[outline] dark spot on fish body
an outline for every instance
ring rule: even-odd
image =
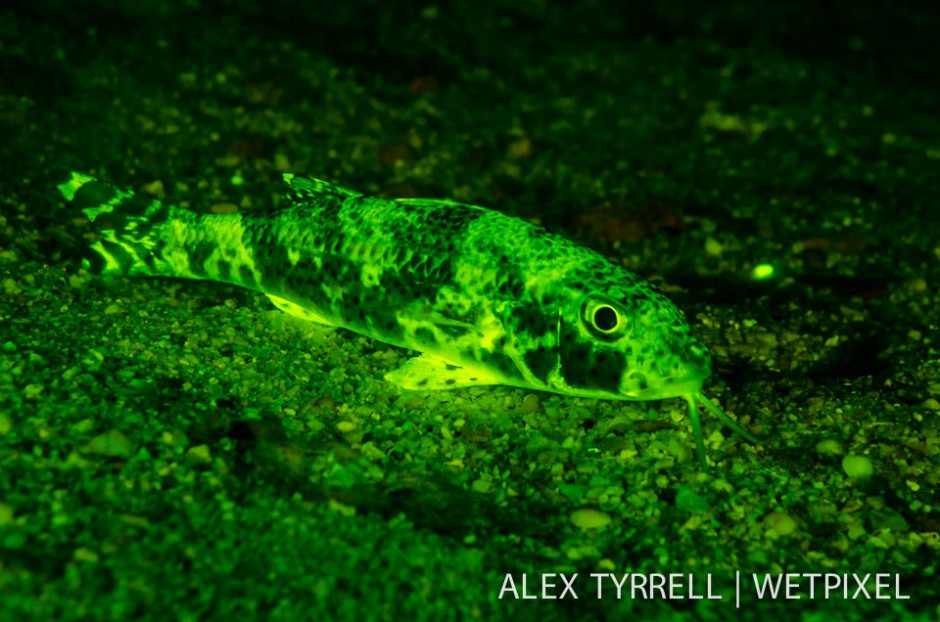
[[[216,265],[218,279],[225,282],[231,282],[231,265],[228,261],[224,260],[219,260]]]
[[[397,205],[404,208],[401,222],[389,227],[396,248],[412,249],[415,253],[402,267],[411,264],[417,275],[421,273],[420,266],[421,259],[448,263],[458,256],[461,245],[471,224],[480,218],[484,211],[459,204],[446,204],[424,205],[420,203],[412,204],[405,202]],[[452,272],[449,266],[439,268],[446,276]],[[432,265],[431,270],[436,270]]]
[[[76,191],[72,200],[72,205],[79,209],[83,209],[97,207],[108,203],[116,197],[116,188],[112,185],[97,181],[91,181],[81,185]]]
[[[509,356],[502,352],[497,351],[489,352],[478,349],[475,353],[475,358],[481,363],[487,367],[495,370],[508,379],[522,379],[522,375],[515,363]]]
[[[331,230],[327,231],[318,231],[314,238],[315,247],[321,250],[319,252],[341,255],[346,255],[345,248],[348,242],[348,238],[342,230]]]
[[[261,243],[256,239],[249,241],[248,246],[250,249],[255,265],[261,267],[265,264],[270,263],[270,259],[273,253],[273,249],[268,245]]]
[[[453,264],[448,258],[439,262],[433,263],[429,263],[425,273],[416,275],[420,281],[424,283],[433,284],[430,290],[434,291],[438,289],[442,286],[454,283],[454,277]]]
[[[321,265],[318,270],[311,260],[311,268],[314,272],[319,273],[321,281],[335,287],[341,287],[353,293],[364,289],[360,277],[360,265],[342,254],[332,253],[325,253],[320,256]]]
[[[419,279],[407,273],[392,269],[385,269],[379,278],[378,284],[369,288],[372,292],[371,296],[375,299],[376,303],[384,307],[403,308],[416,301],[429,299],[437,289],[428,287],[425,279]]]
[[[525,287],[524,282],[521,277],[510,272],[501,275],[500,283],[496,290],[503,298],[517,299],[521,298],[525,292]]]
[[[98,231],[108,231],[112,230],[118,232],[124,230],[132,220],[124,212],[113,212],[109,213],[105,212],[95,217],[94,226]]]
[[[467,334],[468,330],[465,326],[445,324],[440,324],[439,330],[448,337],[455,339],[459,338]]]
[[[414,337],[418,343],[423,345],[425,344],[429,345],[435,343],[435,338],[434,334],[432,330],[426,327],[419,327],[415,330]]]
[[[436,256],[431,256],[423,249],[411,254],[408,259],[400,264],[399,271],[402,277],[407,280],[409,286],[406,290],[422,297],[435,293],[441,286],[453,284],[455,280],[455,274],[453,258],[453,253]],[[386,275],[391,271],[387,270]]]
[[[621,378],[626,366],[626,360],[622,352],[610,349],[605,349],[594,352],[591,368],[595,370],[596,386],[608,391],[615,392],[619,389]]]
[[[347,201],[346,197],[337,196],[325,201],[318,201],[313,209],[316,218],[327,223],[332,222],[338,222],[340,213]],[[350,203],[355,202],[354,198]]]
[[[163,242],[159,242],[155,247],[153,252],[147,252],[145,248],[141,246],[135,241],[132,245],[138,249],[138,256],[140,257],[140,261],[146,266],[149,274],[157,274],[159,271],[156,263],[163,260],[163,255],[162,253],[165,248],[165,244]]]
[[[561,294],[554,292],[544,292],[538,300],[538,303],[541,307],[549,309],[557,309],[562,299]]]
[[[540,345],[534,349],[530,350],[524,355],[524,359],[526,366],[532,373],[535,377],[544,382],[547,381],[549,374],[554,368],[558,359],[558,354],[557,349]]]
[[[202,239],[187,247],[186,251],[189,258],[190,271],[194,274],[200,276],[215,276],[207,270],[206,262],[213,253],[217,251],[218,247],[216,243]]]
[[[253,289],[257,286],[253,272],[246,264],[242,263],[238,267],[236,275],[237,283]]]
[[[317,288],[326,281],[323,274],[311,256],[305,259],[297,260],[297,264],[287,270],[295,274],[294,278],[298,284],[305,286],[311,289]]]
[[[561,374],[566,384],[573,388],[603,388],[610,390],[607,384],[610,378],[602,378],[598,377],[592,343],[579,340],[576,332],[563,325],[559,347],[559,354],[561,365]]]
[[[549,232],[542,227],[536,226],[525,226],[525,232],[528,239],[533,241],[537,244],[544,247],[549,247],[557,236]]]
[[[401,335],[402,331],[397,319],[398,305],[391,304],[381,287],[365,287],[359,282],[350,281],[347,285],[347,290],[350,295],[350,305],[355,305],[364,312],[364,316],[369,325],[379,335],[373,335],[387,338]],[[348,315],[351,309],[348,305],[344,305],[344,315]]]
[[[553,334],[557,332],[557,318],[550,317],[546,314],[546,310],[539,305],[535,304],[518,304],[513,311],[513,320],[516,326],[519,326],[519,332],[524,332],[536,340],[547,334]]]
[[[408,207],[407,211],[413,219],[412,227],[403,231],[403,235],[414,236],[419,236],[426,232],[432,234],[435,239],[452,239],[462,237],[471,224],[480,218],[485,212],[465,205],[452,203],[442,204],[424,205],[418,202],[409,203],[406,199],[400,204]]]
[[[649,385],[648,381],[645,375],[639,372],[634,375],[634,380],[639,390],[644,391],[648,389]]]
[[[368,319],[369,325],[376,334],[371,336],[387,340],[401,336],[402,330],[397,320],[394,309],[383,309],[381,313],[373,313],[368,315]]]
[[[94,252],[92,253],[88,253],[86,258],[90,271],[96,274],[102,273],[106,265],[103,256],[98,252]]]

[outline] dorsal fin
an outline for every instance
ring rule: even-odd
[[[287,173],[283,175],[283,179],[290,189],[287,196],[292,202],[312,200],[321,200],[325,198],[335,198],[341,201],[351,198],[361,196],[361,193],[318,179],[302,177]]]

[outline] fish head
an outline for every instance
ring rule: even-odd
[[[592,291],[576,297],[558,313],[558,366],[550,383],[555,391],[579,396],[631,400],[651,400],[685,396],[697,393],[711,372],[711,363],[708,351],[692,334],[682,312],[649,284],[642,283],[626,288],[608,288],[602,291]]]

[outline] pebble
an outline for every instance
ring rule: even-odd
[[[134,453],[134,447],[130,440],[121,432],[117,430],[113,430],[100,434],[94,438],[86,445],[85,450],[90,453],[101,455],[120,457],[128,457]]]
[[[582,529],[598,529],[607,526],[612,521],[609,515],[599,510],[591,508],[583,508],[573,512],[570,516],[570,520],[573,525]]]
[[[842,467],[845,473],[850,477],[856,479],[866,479],[871,477],[873,473],[873,466],[871,461],[868,457],[854,454],[848,454],[842,461]]]
[[[795,532],[798,528],[798,524],[793,518],[786,514],[779,512],[773,512],[764,517],[764,524],[768,529],[772,530],[779,536],[786,536]]]
[[[839,441],[832,439],[826,439],[817,443],[815,449],[818,454],[826,456],[838,456],[843,454],[843,449]]]
[[[525,413],[537,413],[541,411],[540,402],[539,397],[533,394],[527,394],[523,400],[520,412]]]
[[[186,451],[186,458],[192,462],[201,464],[208,463],[211,459],[211,453],[209,448],[206,444],[201,444],[190,448]]]

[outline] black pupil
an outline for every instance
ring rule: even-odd
[[[594,323],[597,328],[602,331],[609,331],[617,326],[617,315],[614,309],[608,306],[597,308],[594,315]]]

